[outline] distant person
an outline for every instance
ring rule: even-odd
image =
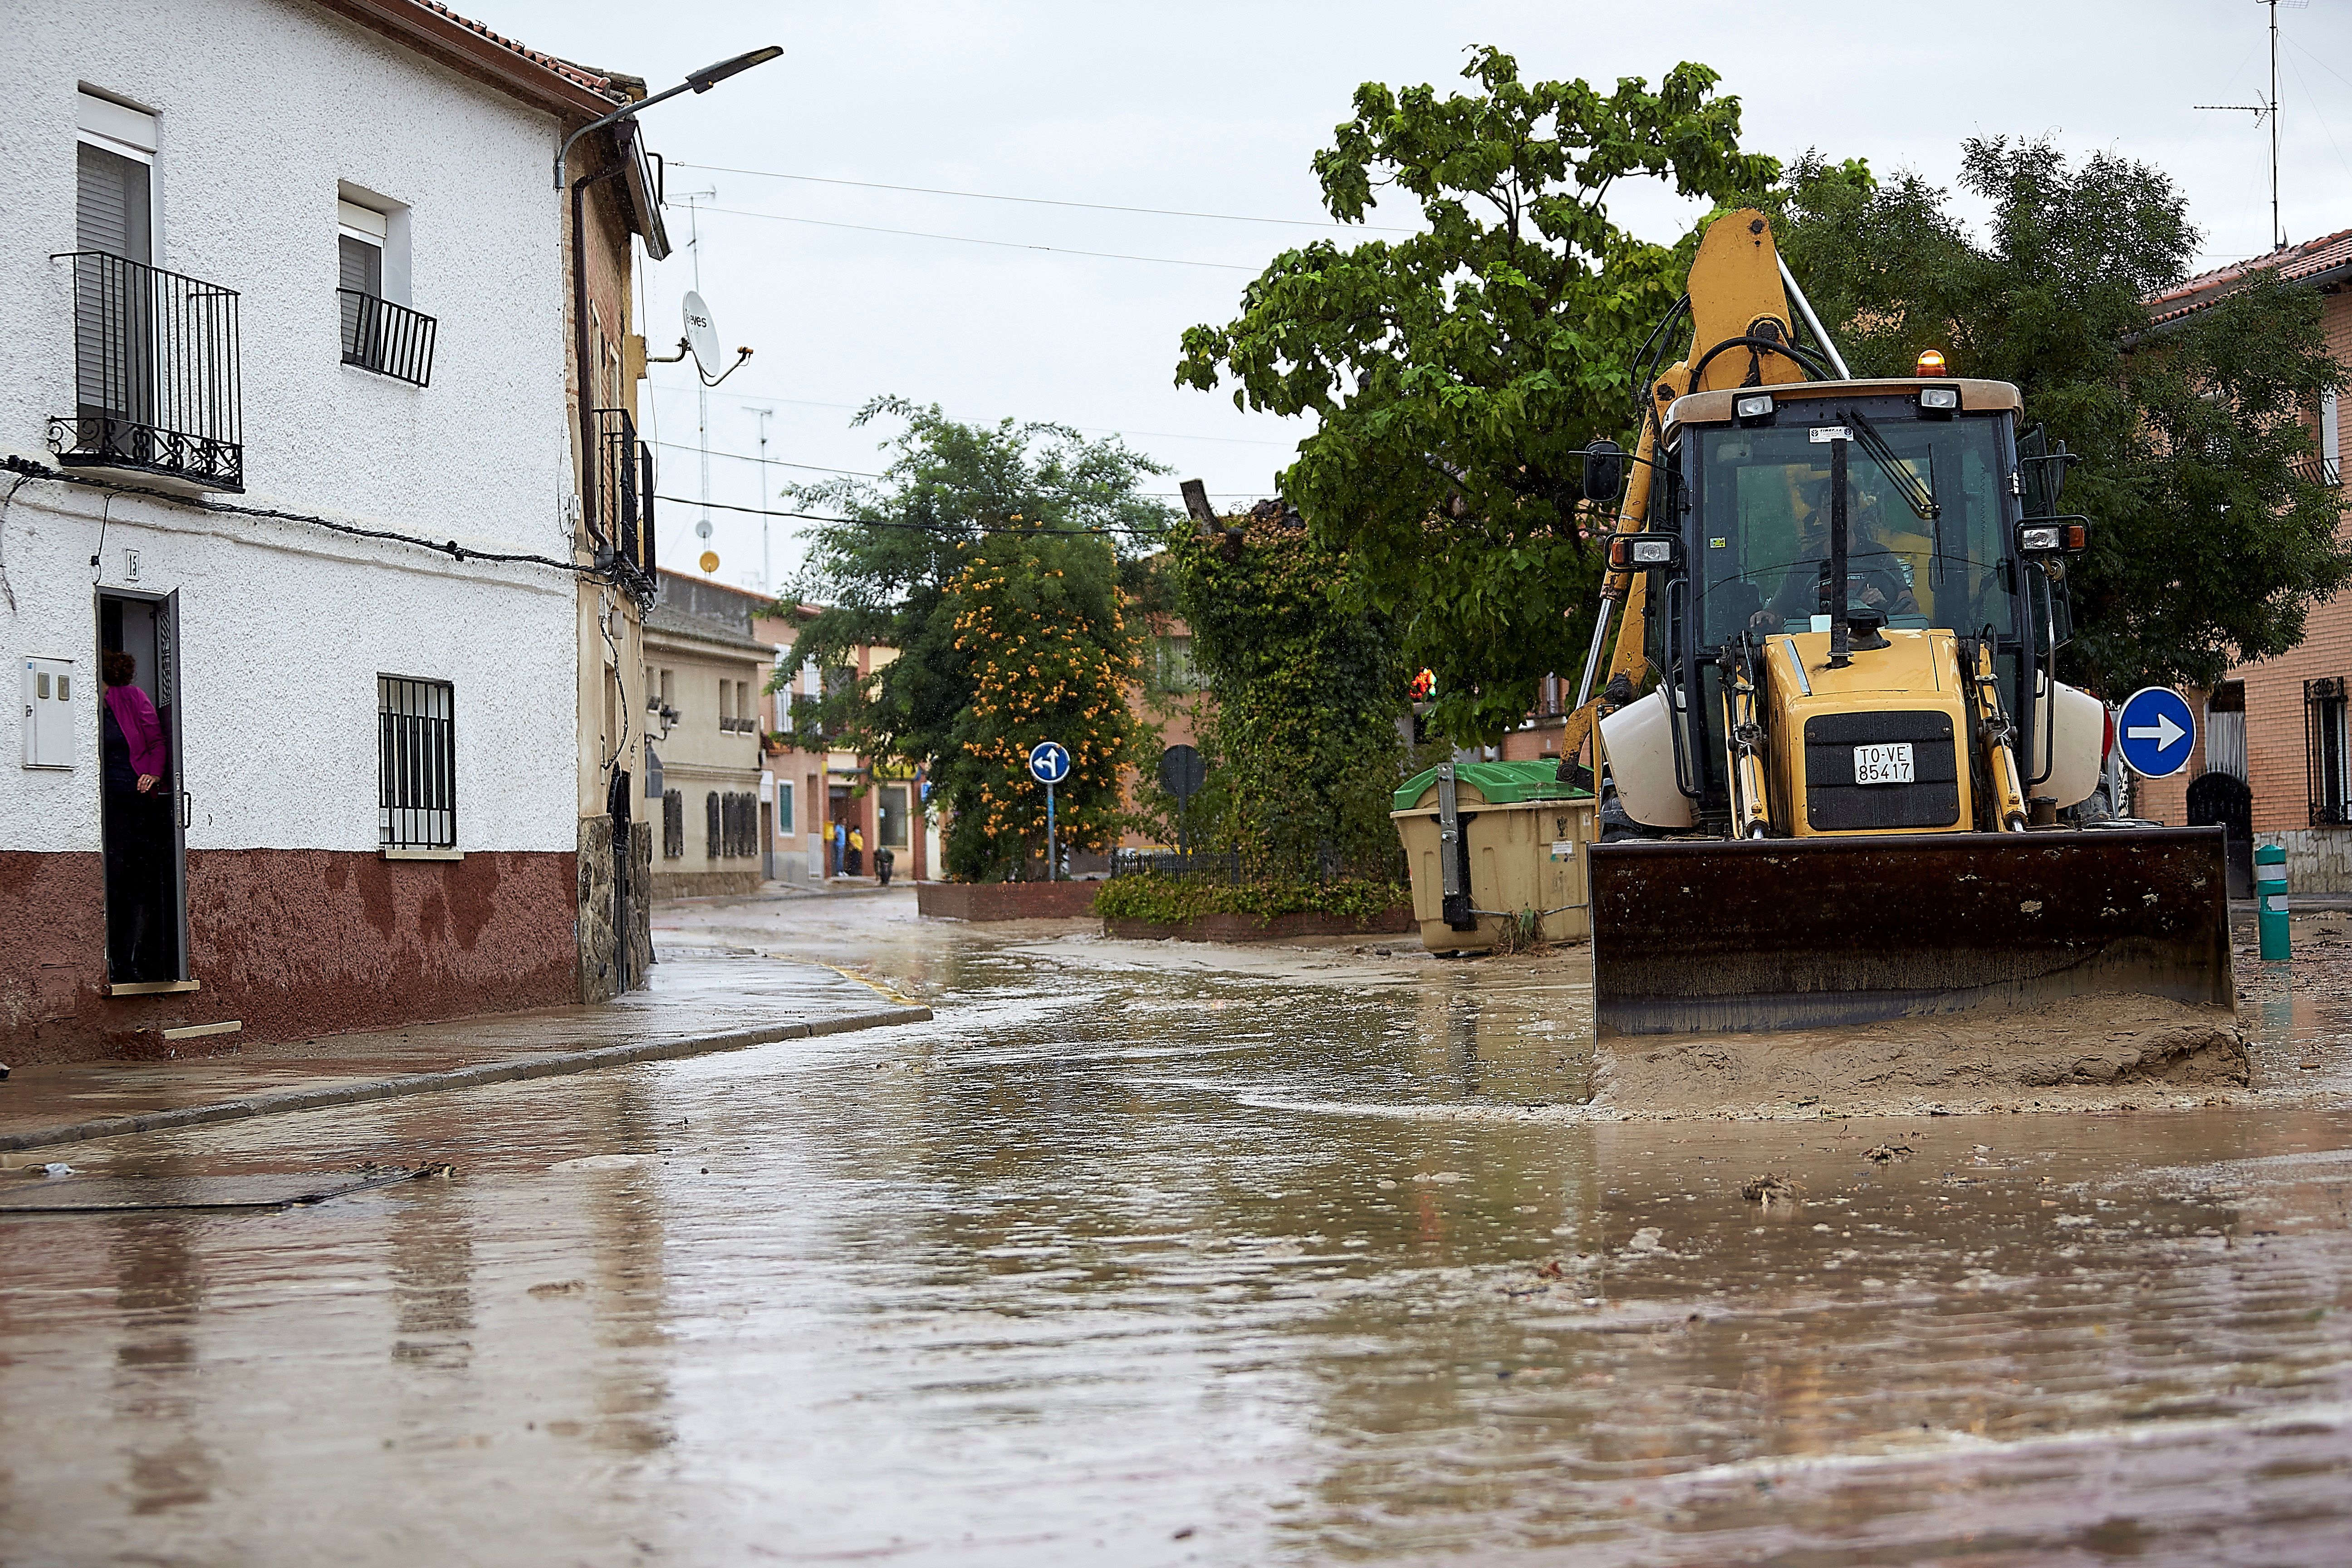
[[[104,685],[101,741],[104,860],[110,973],[118,984],[174,977],[161,973],[172,962],[165,950],[163,896],[170,826],[169,755],[160,718],[150,698],[135,684],[136,660],[127,652],[107,651],[100,661]]]
[[[894,868],[895,858],[893,853],[888,847],[877,847],[874,858],[877,876],[879,885],[886,887],[889,884]]]
[[[836,820],[832,826],[832,874],[837,876],[844,874],[846,858],[847,833],[845,825]]]
[[[863,875],[863,858],[865,844],[861,827],[852,826],[849,830],[847,839],[847,874],[854,877]]]

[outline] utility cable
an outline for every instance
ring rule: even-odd
[[[310,524],[349,536],[396,542],[450,555],[454,560],[538,564],[583,576],[599,576],[599,569],[540,554],[496,552],[461,545],[454,540],[443,542],[394,531],[365,528],[311,514],[207,500],[201,500],[157,489],[124,484],[58,471],[38,463],[13,455],[0,458],[0,469],[49,481],[88,487],[115,494],[148,497],[201,512],[250,516]]]
[[[1070,529],[973,523],[969,525],[914,523],[827,516],[799,511],[770,510],[710,501],[709,508],[764,517],[804,520],[828,524],[947,533],[976,532],[1029,535],[1045,534],[1088,535],[1121,533],[1143,537],[1162,537],[1169,530],[1111,525]],[[678,498],[656,496],[656,500],[680,505],[702,505]]]
[[[1111,253],[1024,242],[1003,241],[953,235],[787,216],[749,210],[702,206],[701,211],[798,224],[902,237],[919,237],[987,247],[1061,255],[1239,271],[1260,271],[1258,268],[1244,265],[1125,253]]]
[[[1095,203],[1065,199],[1039,198],[931,187],[923,187],[777,172],[673,162],[674,167],[804,183],[1041,205],[1195,219],[1391,233],[1420,232],[1402,226],[1343,224],[1329,220],[1301,220]]]

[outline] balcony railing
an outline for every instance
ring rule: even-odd
[[[64,466],[127,468],[190,479],[206,489],[233,491],[244,489],[237,292],[100,251],[57,257],[73,263],[76,409],[49,419],[48,444]]]
[[[428,385],[437,331],[436,319],[375,295],[350,289],[339,289],[343,363],[422,387]]]
[[[649,588],[654,582],[656,565],[654,516],[654,460],[651,447],[637,438],[631,415],[623,408],[593,409],[597,435],[595,468],[588,514],[592,537],[600,552],[610,551],[618,563]]]
[[[2313,457],[2291,461],[2287,468],[2296,478],[2331,488],[2342,487],[2343,481],[2341,460]]]

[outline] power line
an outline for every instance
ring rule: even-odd
[[[656,441],[649,444],[662,448],[746,462],[757,463],[763,460],[753,455],[712,449],[705,453],[703,448],[662,441]],[[868,479],[881,479],[886,476],[870,472],[794,462],[771,458],[764,461],[779,466]],[[681,504],[701,505],[700,501],[688,501]]]
[[[1168,531],[1113,525],[1072,529],[971,523],[965,525],[912,523],[878,520],[831,517],[797,511],[776,510],[711,502],[705,503],[682,498],[656,496],[656,500],[684,506],[701,506],[759,516],[805,520],[829,524],[941,533],[978,532],[986,534],[1055,535],[1097,535],[1121,533],[1143,537],[1161,537]]]
[[[1260,268],[1242,265],[1125,253],[1110,253],[1023,242],[1014,242],[817,219],[745,210],[707,206],[700,211],[871,233],[932,239],[1057,255],[1124,260],[1226,270],[1256,271]]]
[[[1328,220],[1305,220],[1137,206],[1050,198],[1038,198],[941,188],[917,186],[677,162],[675,167],[805,183],[1070,208],[1208,220],[1393,233],[1411,233],[1418,231],[1400,226],[1339,223]]]
[[[1276,447],[1287,446],[1291,443],[1263,438],[1226,437],[1188,433],[1069,425],[1068,427],[1084,433],[1191,440],[1225,444],[1243,444]],[[856,412],[866,405],[737,393],[716,392],[714,395],[733,400],[740,404],[778,404]],[[688,392],[697,390],[681,384],[652,380],[651,384],[659,392]],[[1034,423],[1060,425],[1066,421],[1045,419]]]
[[[771,464],[849,477],[885,480],[888,475],[801,463],[793,463],[772,458],[762,459],[753,455],[713,449],[707,456],[755,464],[764,461]],[[671,450],[698,452],[700,448],[655,440],[646,444]],[[1132,493],[1158,498],[1181,499],[1181,491],[1137,491]],[[698,500],[677,498],[657,498],[688,506],[718,505]],[[1260,495],[1258,491],[1206,493],[1222,498]],[[771,513],[766,515],[800,515],[788,513]]]

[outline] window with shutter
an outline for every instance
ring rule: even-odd
[[[96,265],[76,270],[77,393],[79,416],[85,421],[148,423],[153,400],[152,311],[147,275],[140,269],[152,265],[151,171],[146,163],[85,140],[77,144],[77,250],[119,258],[136,266]]]

